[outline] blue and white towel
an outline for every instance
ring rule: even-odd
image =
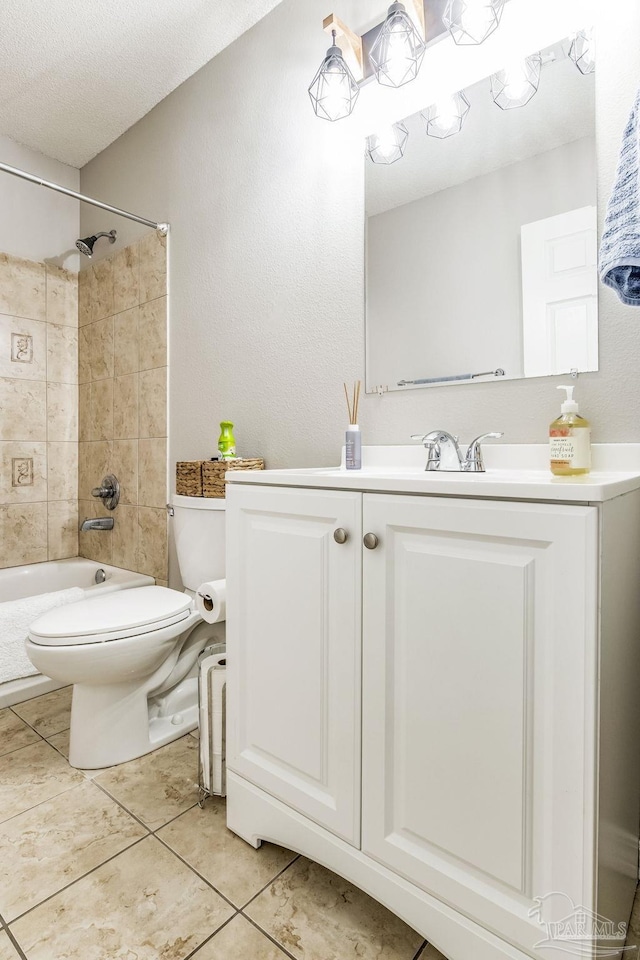
[[[639,91],[623,136],[614,186],[608,205],[600,251],[600,276],[603,283],[614,289],[624,304],[640,307],[640,91]]]

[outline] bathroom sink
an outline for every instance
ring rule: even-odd
[[[523,500],[527,499],[572,502],[594,502],[606,500],[640,487],[640,444],[611,444],[593,445],[593,471],[588,475],[573,477],[554,477],[548,468],[548,444],[523,445],[493,444],[484,448],[486,471],[481,473],[425,471],[426,455],[422,446],[362,446],[363,466],[360,470],[347,470],[344,466],[257,471],[233,471],[227,475],[227,483],[247,483],[396,493],[493,498]]]

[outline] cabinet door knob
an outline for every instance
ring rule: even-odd
[[[376,548],[379,544],[379,540],[377,536],[373,533],[368,533],[364,535],[363,541],[364,545],[367,549],[372,550]]]
[[[348,538],[348,534],[344,528],[338,528],[334,531],[333,535],[335,542],[339,544],[344,544]]]

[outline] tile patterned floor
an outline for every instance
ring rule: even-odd
[[[77,771],[68,766],[69,687],[0,711],[0,960],[180,960],[418,960],[445,960],[399,919],[341,878],[285,849],[267,843],[256,851],[226,829],[224,801],[212,799],[199,809],[195,782],[197,738],[189,735],[141,759],[104,771]]]
[[[105,771],[77,771],[68,766],[70,692],[67,688],[0,711],[0,960],[188,960],[442,960],[446,958],[401,921],[346,881],[300,856],[270,843],[256,851],[225,828],[225,803],[216,797],[199,809],[195,781],[197,737],[188,735],[148,756]],[[640,943],[640,900],[637,896],[627,943]]]

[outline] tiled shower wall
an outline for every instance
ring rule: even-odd
[[[77,369],[78,342],[77,275],[55,266],[0,254],[0,568],[76,556],[78,547],[77,526],[78,402]]]
[[[114,516],[114,530],[80,533],[80,556],[145,573],[164,583],[167,579],[167,526],[166,503],[167,436],[166,421],[167,347],[166,240],[154,231],[125,249],[82,270],[79,277],[79,517]],[[116,474],[121,486],[120,504],[112,514],[91,496],[91,490],[109,473]]]

